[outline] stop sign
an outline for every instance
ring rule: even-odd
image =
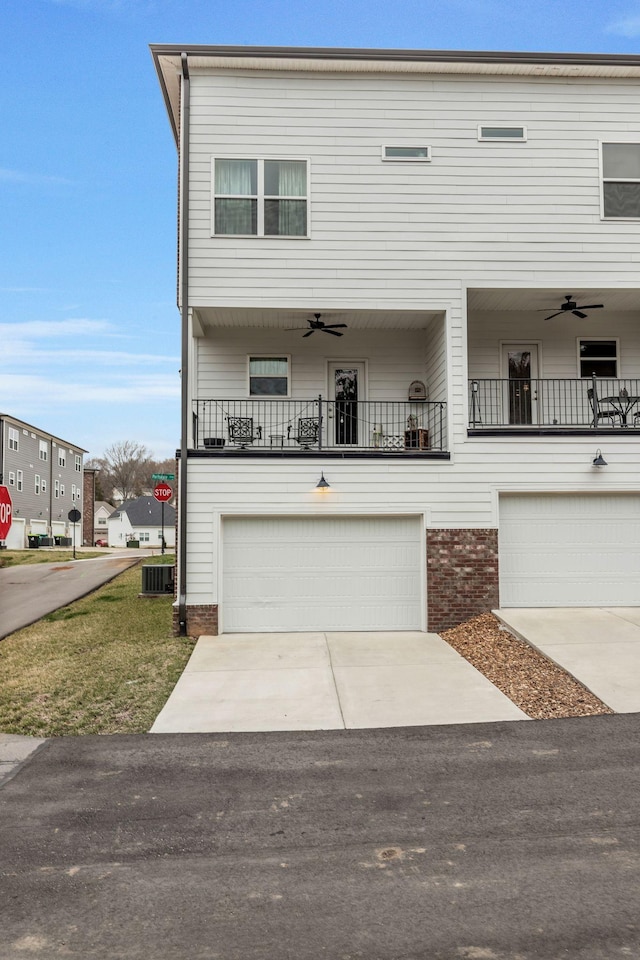
[[[6,486],[0,486],[0,540],[5,540],[9,532],[12,521],[12,503],[9,491]]]
[[[171,486],[165,482],[161,482],[156,485],[153,492],[155,499],[162,503],[170,501],[173,495],[173,491]]]

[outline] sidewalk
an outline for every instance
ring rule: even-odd
[[[201,637],[180,679],[152,728],[151,733],[175,733],[370,728],[528,719],[520,709],[436,634],[413,632],[362,633],[244,634]]]

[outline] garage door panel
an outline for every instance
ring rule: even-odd
[[[625,494],[501,496],[500,501],[500,601],[502,606],[631,606],[640,604],[640,496]]]
[[[421,629],[423,604],[422,559],[424,536],[418,518],[234,518],[224,522],[223,628],[225,632],[330,630]]]

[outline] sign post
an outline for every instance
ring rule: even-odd
[[[4,541],[7,537],[12,523],[12,502],[9,490],[6,486],[0,484],[0,540]]]
[[[161,503],[161,554],[164,555],[165,551],[164,522],[164,512],[165,503],[171,500],[173,493],[172,487],[164,481],[164,475],[153,475],[154,480],[158,476],[162,476],[162,480],[156,484],[153,493],[154,498]],[[173,479],[172,474],[170,479]]]
[[[81,519],[81,514],[79,510],[74,507],[69,511],[68,516],[69,521],[73,523],[73,559],[76,560],[76,526],[77,522]]]

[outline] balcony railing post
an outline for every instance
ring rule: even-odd
[[[318,395],[318,449],[321,450],[322,449],[323,427],[323,416],[322,395]]]

